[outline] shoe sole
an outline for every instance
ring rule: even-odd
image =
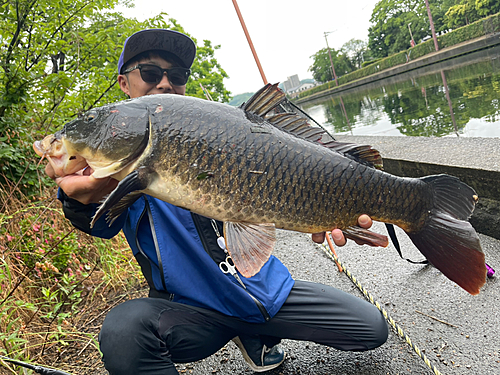
[[[237,346],[240,350],[245,360],[251,369],[255,372],[263,372],[271,370],[281,365],[284,361],[286,357],[286,352],[284,352],[283,356],[283,360],[278,363],[264,366],[257,366],[250,357],[244,347],[239,337],[236,337],[231,340],[237,345]]]

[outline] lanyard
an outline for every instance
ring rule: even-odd
[[[219,263],[219,267],[223,273],[227,274],[231,274],[239,283],[242,287],[246,289],[246,287],[237,272],[236,268],[232,259],[226,248],[224,237],[221,236],[215,221],[213,218],[211,222],[213,228],[216,234],[217,238],[217,243],[220,248],[225,252],[226,256],[225,260]]]

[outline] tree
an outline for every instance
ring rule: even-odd
[[[203,46],[197,46],[197,56],[191,68],[192,71],[192,75],[186,87],[186,95],[205,98],[205,94],[200,86],[200,84],[209,92],[211,97],[214,101],[229,102],[231,93],[226,89],[223,83],[223,79],[228,77],[227,73],[222,68],[214,57],[215,50],[219,49],[221,46],[212,46],[211,42],[205,39]]]
[[[314,61],[312,66],[308,70],[312,72],[314,79],[319,82],[327,82],[334,79],[328,49],[324,48],[319,51],[312,56]],[[350,72],[354,70],[354,66],[346,55],[331,48],[330,51],[334,67],[337,77]]]
[[[494,14],[500,11],[500,0],[461,0],[459,3],[450,7],[445,14],[444,21],[449,28],[455,28],[467,25],[480,19],[481,18]]]
[[[341,52],[349,58],[353,66],[359,69],[364,61],[370,59],[370,52],[368,48],[367,42],[357,39],[352,39],[347,42],[341,47]]]
[[[447,23],[447,20],[445,15],[448,10],[452,7],[456,5],[460,0],[444,0],[440,1],[432,0],[428,3],[433,17],[434,25],[436,33],[440,34],[441,33],[447,32],[451,29]],[[430,29],[428,34],[430,36]],[[427,18],[427,24],[429,23]]]
[[[424,1],[418,0],[382,0],[375,6],[370,20],[371,24],[369,31],[369,47],[374,57],[381,58],[407,49],[411,46],[410,41],[411,40],[410,29],[414,39],[417,44],[423,39],[431,35],[430,25]],[[450,24],[449,20],[445,14],[452,8],[457,5],[460,0],[430,0],[429,4],[433,18],[435,30],[438,34],[446,32],[451,28],[457,26]],[[464,2],[469,1],[473,3],[483,4],[488,3],[482,9],[494,2],[499,2],[499,0],[468,0],[462,0]]]
[[[445,18],[447,22],[447,26],[450,28],[455,28],[466,25],[470,23],[475,21],[477,17],[475,10],[475,0],[465,0],[460,3],[449,8],[445,15]]]
[[[134,32],[146,28],[168,28],[185,33],[179,24],[164,13],[143,22],[126,18],[112,9],[121,0],[62,0],[55,2],[51,0],[14,0],[3,3],[0,15],[0,42],[2,46],[0,53],[0,165],[3,175],[3,183],[16,182],[26,172],[21,184],[25,187],[36,183],[36,164],[31,146],[32,141],[55,129],[77,115],[94,107],[126,98],[116,83],[117,63],[125,38]],[[214,58],[214,52],[219,46],[212,46],[210,41],[204,41],[203,45],[198,47],[198,52],[186,90],[188,94],[204,98],[198,81],[210,92],[215,100],[227,102],[230,94],[223,85],[223,80],[227,75]]]
[[[369,40],[368,45],[374,58],[381,58],[407,49],[412,45],[410,44],[411,38],[408,24],[410,25],[414,40],[417,42],[430,33],[430,29],[424,2],[419,0],[381,0],[374,8],[370,22],[372,24],[369,29]]]

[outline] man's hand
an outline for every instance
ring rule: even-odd
[[[77,173],[61,177],[56,176],[51,164],[47,164],[45,171],[49,177],[53,179],[56,183],[69,197],[78,201],[83,204],[100,203],[102,199],[116,188],[118,181],[112,178],[107,178],[97,179],[89,175],[94,171],[89,167]]]
[[[338,246],[344,246],[347,241],[343,233],[340,229],[334,229],[331,233],[335,244]],[[358,219],[358,225],[365,229],[369,229],[372,225],[372,221],[370,217],[365,214],[361,214]],[[312,240],[317,243],[323,243],[325,239],[325,231],[320,233],[316,233],[312,234]]]

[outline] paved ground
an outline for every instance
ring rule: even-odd
[[[478,296],[471,296],[445,277],[432,266],[413,265],[401,259],[392,245],[384,249],[349,244],[336,250],[340,260],[373,296],[442,374],[500,374],[500,344],[498,340],[500,333],[500,302],[498,298],[500,287],[497,278],[489,279]],[[340,374],[374,375],[399,374],[433,374],[421,358],[392,330],[387,344],[373,351],[362,353],[343,352],[308,342],[297,342],[286,340],[282,344],[288,353],[285,363],[277,369],[267,373],[277,375],[302,374],[329,375]],[[335,265],[307,235],[281,231],[279,235],[279,243],[275,253],[287,266],[295,278],[325,283],[363,298],[362,294],[345,274],[338,271]],[[214,355],[200,362],[179,366],[180,373],[197,374],[248,374],[253,372],[246,367],[241,355],[232,342]],[[487,261],[493,268],[500,269],[500,241],[480,235]],[[416,261],[423,258],[403,232],[397,231],[405,256]],[[375,229],[381,233],[386,231],[381,223],[375,223]]]
[[[344,247],[337,249],[340,260],[373,296],[442,374],[500,374],[500,333],[499,300],[500,284],[497,277],[489,279],[478,296],[471,296],[431,266],[415,265],[401,259],[392,245],[385,249],[373,248],[350,243]],[[322,375],[353,374],[361,375],[430,374],[434,373],[405,341],[392,330],[387,344],[373,351],[364,353],[343,352],[308,342],[297,342],[286,340],[282,343],[288,354],[285,364],[268,373],[273,375],[308,374]],[[461,138],[365,137],[339,136],[337,140],[365,144],[370,144],[379,149],[384,157],[417,162],[431,163],[466,168],[477,168],[494,173],[500,170],[500,146],[497,138]],[[344,273],[339,273],[335,265],[307,235],[281,231],[275,255],[283,261],[295,278],[328,284],[360,297],[365,298]],[[199,375],[212,373],[241,375],[252,373],[245,364],[234,343],[230,343],[214,355],[200,362],[179,366],[179,372]],[[500,271],[500,241],[480,234],[481,243],[489,265]],[[397,229],[404,256],[413,260],[420,260],[424,258],[403,232]],[[374,229],[385,234],[385,227],[380,223],[375,223]]]

